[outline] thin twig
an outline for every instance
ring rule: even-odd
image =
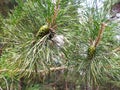
[[[52,18],[52,21],[50,26],[50,28],[53,28],[54,29],[56,28],[56,19],[57,19],[57,15],[58,15],[59,9],[61,8],[59,7],[60,0],[59,0],[56,2],[56,6],[54,7],[54,13],[53,16],[51,17]],[[55,26],[55,27],[54,26]],[[54,28],[53,27],[54,27]]]
[[[120,51],[120,47],[115,48],[117,49],[112,50],[112,52],[116,52]]]
[[[98,36],[95,41],[95,46],[94,44],[95,47],[99,45],[99,41],[100,42],[104,31],[106,26],[107,26],[106,23],[102,23],[101,26],[100,30],[99,31]]]
[[[65,66],[61,66],[63,67],[53,67],[48,70],[38,70],[38,73],[45,73],[52,71],[50,72],[57,71],[67,69],[67,67]],[[12,70],[6,69],[2,69],[1,71],[0,69],[0,73],[5,72],[24,72],[22,71],[29,72],[35,72],[33,69],[32,71],[28,69],[27,70],[25,69],[20,69]],[[49,71],[49,70],[50,70],[51,71]]]

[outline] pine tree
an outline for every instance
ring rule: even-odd
[[[2,29],[4,32],[2,41],[6,44],[1,59],[0,64],[1,72],[0,70],[1,75],[1,79],[0,83],[1,87],[6,88],[6,86],[12,90],[18,89],[22,90],[35,89],[43,89],[47,90],[46,85],[51,86],[48,90],[58,89],[62,90],[64,89],[68,90],[71,88],[74,90],[98,90],[112,88],[112,86],[118,87],[120,79],[120,68],[119,64],[120,52],[119,53],[120,47],[120,43],[115,40],[114,38],[116,34],[116,29],[118,28],[118,24],[111,19],[111,7],[117,2],[112,0],[105,0],[100,4],[102,5],[100,8],[98,1],[94,0],[90,2],[87,0],[57,0],[54,3],[53,0],[27,0],[25,2],[18,0],[18,5],[12,13],[13,14],[9,14],[9,17],[3,20]],[[108,86],[111,85],[111,87]]]

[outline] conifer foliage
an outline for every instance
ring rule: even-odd
[[[3,34],[0,34],[0,38],[3,46],[2,50],[2,54],[0,58],[0,89],[13,90],[58,90],[100,90],[108,88],[112,89],[113,88],[119,87],[120,75],[120,42],[115,40],[115,36],[118,35],[117,33],[119,25],[113,19],[111,15],[112,5],[114,5],[117,1],[107,0],[102,1],[102,3],[95,0],[91,0],[91,3],[87,0],[42,0],[17,0],[17,5],[11,13],[9,13],[9,16],[4,19],[1,16],[1,21],[0,25],[1,25],[0,31]],[[102,6],[98,6],[101,3]],[[111,87],[108,86],[111,85]]]

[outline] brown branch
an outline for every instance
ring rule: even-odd
[[[56,20],[60,7],[59,6],[60,0],[58,0],[56,3],[55,7],[54,8],[54,13],[52,17],[51,16],[52,20],[50,27],[53,28],[53,26],[57,25],[56,24]],[[55,29],[55,28],[54,27],[54,29]]]
[[[107,24],[103,23],[102,22],[101,27],[99,31],[98,35],[95,41],[95,46],[94,44],[95,47],[99,45],[99,43],[101,40],[104,30],[106,26],[106,25]]]
[[[117,48],[111,51],[116,52],[120,51],[120,47]]]
[[[49,69],[45,70],[39,70],[36,72],[41,73],[45,74],[43,73],[45,73],[57,71],[62,70],[64,70],[68,68],[65,66],[61,66],[63,67],[53,67],[48,70]],[[33,72],[34,73],[36,71],[27,69],[26,70],[24,69],[20,69],[12,70],[6,69],[2,69],[1,71],[0,69],[0,73],[5,72]]]

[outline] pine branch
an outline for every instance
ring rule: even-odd
[[[41,74],[42,72],[42,74],[46,73],[51,72],[62,70],[64,70],[68,68],[66,66],[63,66],[59,67],[53,67],[48,70],[39,70],[36,72]],[[5,72],[19,72],[17,73],[22,72],[30,72],[34,73],[36,71],[32,70],[32,71],[28,69],[27,70],[25,69],[20,69],[12,70],[6,69],[2,69],[1,71],[0,69],[0,73]]]
[[[120,51],[120,47],[115,48],[117,49],[115,49],[111,51],[116,52]]]
[[[102,23],[101,26],[100,30],[99,31],[98,36],[95,41],[95,46],[94,44],[95,47],[99,45],[99,41],[100,42],[104,31],[106,26],[107,26],[106,23]]]
[[[50,28],[53,33],[57,27],[56,22],[56,18],[57,20],[58,13],[60,9],[60,5],[59,7],[60,0],[58,0],[56,3],[55,7],[54,8],[54,12],[52,16],[51,15],[52,20],[50,24]]]

